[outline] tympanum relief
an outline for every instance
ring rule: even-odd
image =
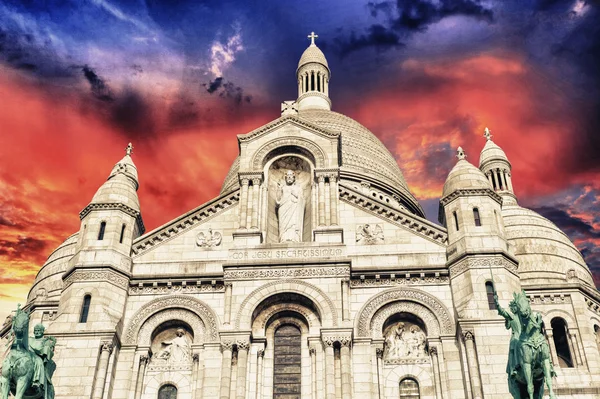
[[[406,321],[401,321],[393,324],[384,330],[384,361],[395,363],[402,360],[418,359],[427,357],[426,348],[426,336],[422,329],[416,324]]]
[[[191,343],[192,339],[185,329],[181,328],[169,328],[156,335],[152,343],[152,349],[153,355],[150,364],[151,368],[172,369],[179,369],[191,366],[192,361],[191,350]]]

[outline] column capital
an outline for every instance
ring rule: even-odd
[[[110,353],[108,354],[111,354],[114,348],[114,345],[112,341],[102,341],[101,344],[101,350],[102,352],[106,351]]]
[[[324,183],[325,181],[325,175],[317,175],[317,179],[318,183]]]
[[[221,351],[225,351],[227,350],[231,351],[233,347],[234,343],[234,341],[227,339],[226,340],[222,340],[220,344],[221,348]]]
[[[438,355],[438,348],[435,346],[433,346],[429,348],[429,353],[432,357],[433,356],[437,357]]]
[[[466,330],[462,333],[464,341],[474,341],[474,332],[470,330]]]
[[[265,353],[265,351],[266,350],[262,349],[257,352],[258,358],[263,358]]]
[[[198,353],[194,353],[192,356],[193,361],[194,363],[198,363],[200,359],[200,355]]]
[[[249,183],[250,181],[254,184],[258,184],[260,184],[263,180],[263,173],[261,172],[239,172],[239,174],[238,174],[240,182],[244,182],[242,181],[245,180]],[[255,180],[259,180],[257,181],[259,182],[255,183]]]
[[[149,360],[149,356],[146,354],[144,354],[140,356],[140,364],[147,364]]]
[[[376,348],[376,357],[380,359],[383,359],[384,349],[382,348]]]
[[[240,182],[242,186],[248,186],[249,184],[249,179],[245,177],[240,177]]]
[[[238,348],[238,352],[240,350],[243,350],[248,351],[250,344],[249,340],[243,339],[242,340],[238,340],[237,339],[236,344]]]

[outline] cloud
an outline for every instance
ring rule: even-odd
[[[94,69],[85,64],[81,69],[85,77],[90,84],[91,90],[95,97],[103,101],[107,101],[109,102],[114,100],[113,95],[110,88],[102,78],[98,76]]]
[[[236,33],[229,37],[226,43],[222,43],[218,41],[213,42],[210,49],[210,65],[209,69],[216,78],[224,76],[224,70],[228,68],[236,59],[236,54],[245,49],[244,48],[242,41],[241,31],[239,27],[235,27]]]
[[[146,32],[153,32],[147,25],[135,18],[125,13],[121,9],[107,1],[103,0],[91,0],[91,2],[105,11],[114,17],[121,21],[126,22],[131,24],[137,28]]]
[[[42,252],[47,248],[47,241],[25,236],[19,236],[16,241],[0,239],[0,257],[13,260],[35,260],[44,259],[46,255]]]
[[[219,97],[232,99],[236,105],[240,105],[244,102],[245,103],[251,103],[252,99],[252,96],[244,94],[244,90],[240,87],[229,81],[225,81],[222,77],[218,77],[212,81],[207,84],[203,84],[209,94],[218,93]]]
[[[369,47],[374,47],[379,50],[384,51],[393,48],[400,48],[405,47],[405,44],[401,42],[400,37],[397,33],[392,30],[386,28],[379,24],[371,26],[366,34],[358,35],[353,31],[348,38],[339,36],[334,39],[334,47],[340,56],[344,57],[353,52]]]

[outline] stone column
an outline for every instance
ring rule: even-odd
[[[342,393],[342,399],[352,399],[351,367],[350,351],[351,343],[351,337],[345,337],[340,339],[341,349],[340,347],[341,369]]]
[[[257,364],[258,362],[257,369],[257,397],[258,399],[262,399],[263,376],[263,369],[264,349],[260,349],[257,354],[258,358]]]
[[[441,376],[439,363],[438,352],[438,348],[435,346],[431,346],[429,350],[433,367],[433,376],[435,384],[436,394],[437,399],[443,399],[443,394],[441,386]]]
[[[237,341],[238,355],[238,365],[237,380],[236,384],[237,388],[236,399],[245,399],[246,391],[246,380],[247,370],[248,356],[248,352],[250,345],[249,341],[245,340],[240,340],[242,341]]]
[[[221,344],[222,355],[221,376],[220,399],[230,399],[231,370],[232,362],[232,350],[233,342],[229,341],[223,341]]]
[[[202,355],[203,349],[199,349],[196,353],[193,354],[193,360],[195,369],[194,374],[196,380],[194,386],[194,399],[202,399],[202,391],[204,387],[204,360]]]
[[[339,224],[338,219],[338,203],[339,199],[338,180],[337,176],[332,176],[330,179],[331,204],[331,225],[336,226]]]
[[[143,386],[143,381],[145,374],[146,367],[149,360],[148,354],[142,354],[139,359],[138,372],[136,381],[134,399],[140,399],[142,394]]]
[[[493,188],[493,184],[491,172],[488,172],[486,175],[486,176],[488,179],[490,183],[490,186],[491,184]]]
[[[496,172],[493,170],[491,170],[492,184],[492,188],[495,190],[497,190],[499,186],[499,181],[498,183]]]
[[[384,389],[383,384],[383,359],[384,349],[382,348],[377,348],[376,351],[376,356],[377,362],[376,361],[377,375],[376,373],[377,380],[377,391],[378,395],[376,396],[380,399],[383,399],[383,393]]]
[[[548,344],[550,349],[551,356],[553,365],[557,367],[559,366],[557,352],[556,354],[556,349],[554,343],[553,335],[553,331],[551,329],[547,329],[546,331],[546,335],[548,340]]]
[[[335,371],[334,346],[333,348],[334,340],[328,337],[323,340],[323,344],[325,349],[325,369],[326,389],[325,391],[326,395],[326,399],[335,399]]]
[[[349,280],[342,280],[341,285],[342,283],[342,316],[343,320],[349,320],[350,316],[349,315]]]
[[[503,190],[508,190],[508,187],[506,182],[505,173],[505,172],[506,171],[502,170],[498,173],[500,173],[502,184]]]
[[[325,221],[326,223],[325,216],[325,177],[321,175],[317,177],[318,181],[318,189],[319,201],[318,205],[319,219],[319,226],[325,226]]]
[[[463,335],[467,358],[472,394],[474,399],[481,399],[483,398],[481,381],[479,372],[479,368],[477,356],[475,348],[474,335],[472,331],[468,330],[462,333]]]
[[[240,229],[247,229],[247,216],[248,200],[249,178],[241,178],[241,185],[240,208],[240,217],[239,221]]]
[[[318,186],[317,184],[313,182],[311,192],[312,201],[311,202],[311,215],[312,223],[311,228],[314,228],[313,229],[317,226],[319,222],[318,215]]]
[[[261,178],[255,178],[252,180],[253,184],[253,194],[252,198],[253,198],[251,222],[251,228],[258,229],[259,227],[258,220],[259,222],[260,199],[261,183]]]
[[[511,173],[509,172],[507,172],[506,176],[507,178],[508,188],[512,193],[513,191],[513,189],[511,177]]]
[[[311,361],[311,381],[312,399],[317,399],[317,371],[316,366],[317,368],[316,355],[316,350],[313,346],[309,350]]]
[[[92,399],[102,399],[104,392],[104,388],[108,371],[108,367],[110,356],[113,350],[113,343],[109,341],[102,341],[100,349],[100,354],[96,369],[95,383],[92,395]]]
[[[261,212],[262,214],[260,215],[261,223],[260,223],[263,230],[263,231],[267,230],[268,226],[268,214],[269,216],[268,207],[268,194],[269,196],[268,189],[268,184],[263,184],[265,185],[261,185],[262,190],[261,199]]]
[[[574,357],[574,364],[581,366],[583,364],[579,350],[579,346],[577,340],[576,334],[569,331],[568,332],[570,343]]]
[[[225,282],[224,285],[225,289],[224,308],[225,309],[224,322],[226,325],[230,324],[231,312],[232,289],[232,283],[228,282]]]
[[[330,180],[327,176],[326,178],[325,185],[325,225],[327,226],[331,225],[331,189]]]

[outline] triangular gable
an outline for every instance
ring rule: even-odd
[[[346,186],[343,183],[339,185],[340,195],[340,200],[361,208],[372,214],[381,218],[388,222],[410,231],[440,245],[447,246],[447,231],[442,227],[436,225],[425,219],[400,209],[394,209],[375,199],[365,195],[351,188]]]
[[[238,203],[240,193],[238,188],[220,196],[157,228],[135,240],[132,247],[132,254],[136,256],[144,253],[160,243],[168,241],[177,236],[189,230],[195,226],[212,218]]]
[[[292,124],[300,128],[305,129],[323,137],[331,139],[332,138],[336,138],[340,136],[340,132],[335,132],[324,128],[293,115],[286,115],[264,125],[246,134],[241,134],[237,136],[238,140],[240,143],[252,141],[266,134],[270,131],[288,124]]]

